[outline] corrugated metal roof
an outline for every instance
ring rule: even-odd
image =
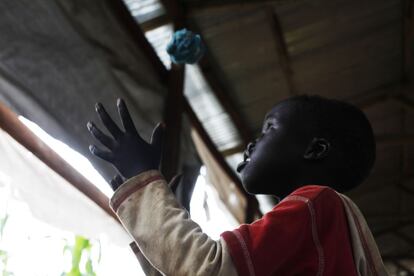
[[[235,147],[241,143],[241,140],[235,127],[228,114],[226,113],[206,82],[200,71],[199,67],[196,65],[191,65],[186,67],[186,73],[184,93],[193,109],[202,123],[204,127],[220,151],[223,150]]]
[[[139,23],[143,23],[154,18],[166,13],[165,9],[159,0],[124,0],[125,4],[127,5],[131,12],[131,13],[136,19]]]

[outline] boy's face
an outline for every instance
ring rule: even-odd
[[[296,116],[293,103],[283,102],[275,106],[266,116],[263,124],[261,136],[245,150],[244,161],[240,163],[237,170],[240,172],[243,185],[247,192],[254,194],[269,194],[281,197],[285,196],[295,189],[297,175],[300,171],[303,164],[303,156],[308,142],[310,138],[306,131],[307,123],[306,119]]]

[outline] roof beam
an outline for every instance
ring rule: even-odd
[[[141,28],[144,33],[150,31],[167,24],[170,23],[171,23],[169,16],[165,14],[163,14],[147,21],[140,23],[139,24]]]
[[[272,7],[268,7],[266,10],[269,16],[269,19],[272,23],[272,29],[274,36],[276,45],[276,49],[278,54],[279,60],[280,65],[285,78],[290,95],[296,95],[297,93],[293,80],[293,71],[291,67],[290,57],[289,55],[287,46],[283,30],[279,19],[277,14]]]
[[[172,65],[169,75],[168,84],[168,92],[165,106],[164,117],[164,121],[166,125],[166,135],[162,161],[162,172],[168,182],[177,174],[180,154],[180,142],[182,121],[183,103],[184,73],[185,67]]]

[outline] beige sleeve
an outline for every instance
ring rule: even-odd
[[[145,274],[145,275],[150,276],[162,276],[162,275],[158,270],[153,267],[151,263],[147,260],[139,249],[137,244],[135,243],[137,242],[132,242],[130,245],[130,246],[139,262],[142,269]]]
[[[187,211],[180,207],[161,174],[157,171],[153,170],[141,174],[128,180],[117,190],[111,200],[111,206],[117,214],[125,228],[137,243],[141,252],[150,263],[154,267],[164,275],[221,275],[232,276],[237,274],[225,243],[223,239],[215,241],[208,237],[195,222],[190,219]]]

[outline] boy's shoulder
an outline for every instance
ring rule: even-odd
[[[319,199],[330,200],[328,199],[336,200],[340,199],[338,193],[333,189],[327,186],[317,185],[306,185],[297,189],[290,194],[283,200],[282,201],[294,199],[298,199],[304,201],[310,201],[312,202],[319,201]]]

